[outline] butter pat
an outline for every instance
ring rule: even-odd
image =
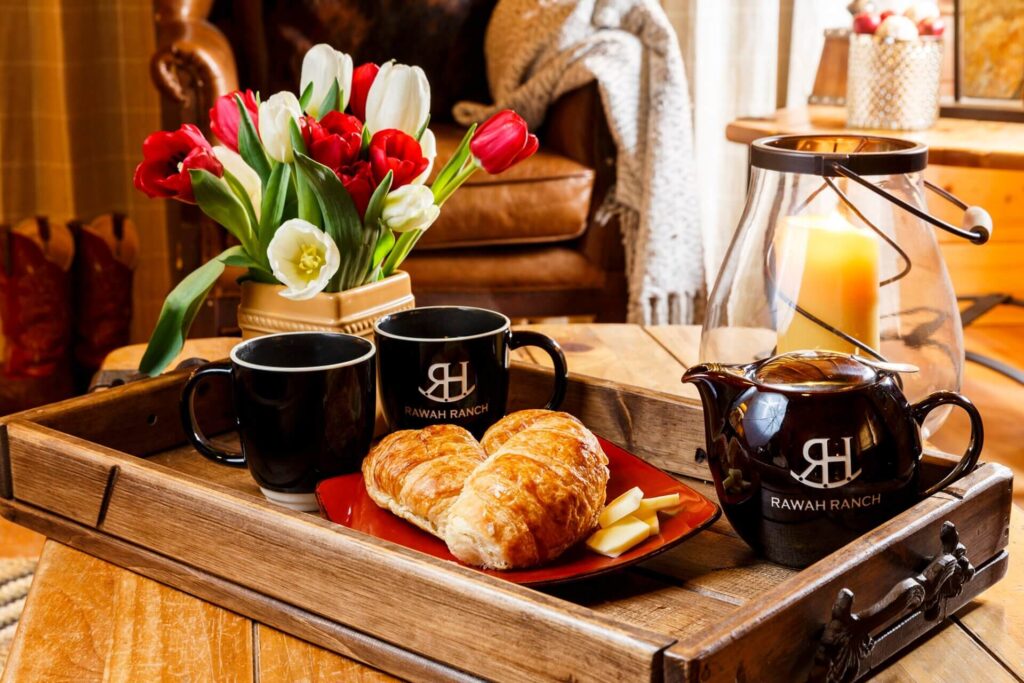
[[[645,517],[650,514],[661,511],[667,514],[675,514],[681,508],[680,497],[678,493],[661,496],[646,498],[641,500],[637,510],[636,516],[641,517]]]
[[[606,528],[638,510],[640,503],[643,498],[643,491],[638,487],[633,487],[609,503],[602,512],[599,518],[599,524],[602,528]]]
[[[650,535],[653,536],[660,533],[660,528],[658,516],[658,511],[652,511],[643,516],[639,511],[633,516],[635,516],[642,521],[647,524],[650,530]]]
[[[649,524],[629,514],[616,523],[606,528],[599,529],[587,539],[586,544],[593,551],[611,558],[615,558],[648,538],[652,532]]]

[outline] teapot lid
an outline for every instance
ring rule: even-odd
[[[891,374],[886,366],[848,354],[826,351],[794,351],[775,356],[764,361],[755,367],[751,379],[760,384],[807,392],[833,392],[864,386],[875,382],[883,375]]]

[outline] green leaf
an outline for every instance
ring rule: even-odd
[[[246,212],[249,223],[253,231],[258,226],[259,222],[256,216],[252,202],[245,188],[237,178],[225,168],[223,172],[223,178]]]
[[[320,120],[328,113],[332,111],[341,111],[342,97],[342,92],[337,77],[332,84],[328,92],[325,96],[320,106],[319,113]]]
[[[292,117],[289,121],[289,135],[293,150],[296,153],[307,154],[307,151],[304,138],[301,131],[300,126],[297,120]]]
[[[431,119],[429,112],[426,118],[422,125],[416,133],[415,138],[418,142],[421,140],[424,133],[428,127]]]
[[[312,80],[303,91],[299,99],[300,107],[305,113],[312,97],[314,84],[313,84]]]
[[[372,137],[368,127],[365,123],[362,131],[361,154],[365,153],[368,148],[371,141]]]
[[[364,227],[367,229],[372,229],[376,227],[382,213],[384,201],[391,187],[393,180],[393,172],[389,170],[385,177],[377,187],[371,197],[368,204],[364,220]]]
[[[278,164],[272,172],[263,195],[259,228],[258,240],[261,252],[265,254],[271,240],[277,229],[281,223],[289,192],[289,187],[291,183],[291,166],[287,164]]]
[[[361,281],[363,273],[357,273],[356,270],[363,244],[363,226],[353,201],[341,182],[331,169],[302,154],[295,154],[295,160],[298,171],[316,199],[323,219],[323,230],[334,240],[342,255],[342,262],[338,272],[329,284],[327,291],[338,291],[350,288]]]
[[[469,156],[470,152],[469,146],[476,129],[477,125],[473,123],[467,131],[456,150],[439,172],[431,187],[435,197],[435,202],[439,195],[443,194],[451,180],[456,177]]]
[[[248,214],[242,204],[230,188],[228,182],[214,176],[207,171],[200,169],[191,169],[190,174],[194,194],[198,205],[205,214],[222,226],[240,242],[249,253],[253,253],[255,235]]]
[[[385,257],[389,254],[396,243],[396,239],[393,231],[385,226],[382,233],[375,246],[371,265],[372,269],[376,271],[384,261]]]
[[[224,270],[226,261],[244,253],[241,246],[233,246],[212,260],[201,266],[183,279],[167,296],[139,367],[140,372],[154,377],[164,370],[181,350],[189,330],[206,296]]]
[[[240,118],[238,136],[238,146],[239,152],[245,162],[257,172],[265,189],[271,171],[272,163],[263,146],[256,129],[251,120],[248,109],[244,105],[240,95],[236,95],[236,104],[240,113]]]
[[[391,275],[405,259],[417,242],[422,231],[420,230],[410,230],[400,235],[396,243],[384,262],[382,268],[383,275],[386,277]]]
[[[297,171],[294,178],[298,205],[298,217],[322,228],[323,226],[321,213],[318,207],[318,203],[313,191],[304,177]],[[306,155],[307,150],[298,124],[293,118],[290,122],[289,132],[293,149],[293,158],[297,160],[300,155]]]

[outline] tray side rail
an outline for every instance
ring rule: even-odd
[[[679,642],[666,652],[665,671],[667,680],[705,683],[736,680],[825,681],[849,681],[861,677],[920,636],[940,624],[942,619],[1005,575],[1012,494],[1012,473],[1006,466],[990,463],[913,507],[751,601],[698,638]],[[914,578],[937,573],[932,565],[950,565],[949,556],[969,561],[972,573],[957,591],[949,591],[928,610],[925,592],[912,586]],[[851,612],[863,620],[880,610],[890,610],[892,618],[877,624],[882,629],[874,633],[825,633],[849,624]],[[952,524],[963,552],[956,551],[956,543],[947,548],[948,526]],[[862,649],[836,652],[835,641],[854,649],[858,642],[856,636],[861,636]]]
[[[274,508],[265,502],[37,424],[16,421],[7,423],[8,453],[13,474],[13,502],[42,509],[82,527],[175,560],[194,569],[289,605],[477,676],[502,680],[560,680],[659,679],[663,652],[675,638],[625,624],[568,602],[341,528],[315,516]],[[478,654],[483,643],[488,656]]]

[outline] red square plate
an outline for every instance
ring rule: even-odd
[[[648,463],[599,437],[600,442],[609,460],[610,479],[607,490],[608,501],[634,486],[639,486],[647,497],[679,493],[683,509],[674,516],[660,515],[660,532],[616,558],[605,557],[588,550],[581,542],[547,565],[523,570],[477,570],[522,585],[543,585],[575,580],[608,572],[643,561],[680,543],[713,523],[721,513],[719,507],[707,498]],[[376,505],[366,492],[361,472],[324,480],[318,486],[316,492],[321,511],[327,519],[347,527],[448,561],[460,563],[448,550],[444,542]]]

